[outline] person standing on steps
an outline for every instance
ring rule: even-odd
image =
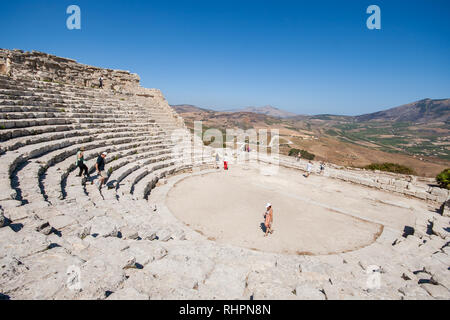
[[[228,156],[224,156],[224,170],[228,170]]]
[[[11,77],[12,76],[11,67],[11,61],[10,57],[7,57],[6,62],[6,73],[7,77]]]
[[[307,173],[306,173],[305,177],[308,178],[310,176],[312,169],[312,163],[313,162],[309,161],[306,168]]]
[[[85,176],[85,177],[90,178],[88,168],[85,164],[84,161],[84,154],[85,148],[83,147],[81,147],[77,153],[76,158],[76,164],[80,171],[79,172],[78,177],[80,177],[83,175],[83,171]]]
[[[325,163],[322,161],[320,164],[320,174],[323,174],[325,169]]]
[[[220,158],[218,153],[216,153],[215,159],[216,169],[219,169],[219,164]]]
[[[103,87],[103,79],[100,75],[99,80],[99,88],[102,89]]]
[[[270,233],[271,235],[273,232],[272,228],[273,220],[273,213],[272,204],[268,203],[266,206],[266,211],[264,217],[265,221],[264,226],[265,224],[265,233],[264,237],[268,237],[266,236]]]
[[[99,190],[101,190],[102,187],[107,177],[107,175],[105,169],[105,159],[107,155],[107,152],[103,152],[99,157],[98,155],[97,161],[95,165],[98,179],[99,177],[99,181],[97,184]],[[94,182],[95,181],[91,182],[94,183]]]
[[[299,162],[300,161],[302,156],[301,157],[301,152],[299,151],[297,155],[297,162]]]

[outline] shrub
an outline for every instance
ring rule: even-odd
[[[394,163],[373,163],[363,168],[370,170],[377,170],[395,173],[402,174],[415,174],[414,170],[406,166]]]
[[[437,175],[436,180],[438,184],[441,188],[445,188],[450,190],[450,168],[447,168],[439,174]]]
[[[292,148],[289,152],[289,156],[293,156],[296,157],[300,153],[302,157],[303,158],[307,160],[314,160],[315,156],[314,154],[307,152],[309,151],[303,150]]]

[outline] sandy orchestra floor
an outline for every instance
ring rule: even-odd
[[[263,175],[255,168],[234,166],[228,171],[221,170],[216,173],[190,177],[177,183],[168,195],[167,204],[176,217],[195,230],[212,240],[252,249],[278,253],[318,255],[351,251],[371,244],[382,233],[383,225],[390,228],[399,229],[414,223],[412,210],[424,209],[424,204],[418,201],[320,176],[311,176],[307,179],[298,171],[279,167],[277,175],[267,176]],[[274,210],[274,233],[265,239],[262,225],[266,202],[272,203]]]

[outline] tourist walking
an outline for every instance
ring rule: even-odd
[[[96,170],[99,181],[97,184],[99,190],[101,190],[102,187],[105,182],[107,175],[105,169],[105,159],[108,153],[107,152],[103,152],[99,157],[98,155],[97,161],[95,165]],[[94,182],[95,181],[91,182],[94,183]]]
[[[224,170],[228,170],[228,158],[226,155],[224,158]]]
[[[218,153],[216,153],[215,160],[216,169],[219,169],[219,164],[220,158]]]
[[[76,158],[76,165],[79,169],[79,172],[78,177],[80,177],[84,174],[85,177],[89,178],[89,171],[84,161],[84,154],[85,148],[83,147],[81,147],[77,153]]]
[[[302,156],[301,157],[301,152],[299,151],[297,155],[297,162],[299,162],[300,161]]]
[[[265,236],[266,238],[269,233],[272,234],[273,232],[272,228],[273,220],[273,213],[272,204],[268,203],[267,203],[266,207],[266,211],[264,215],[265,223],[264,222],[265,228]]]
[[[6,73],[7,77],[11,77],[12,76],[11,67],[11,61],[10,57],[7,57],[6,62]]]
[[[322,161],[320,164],[320,174],[323,174],[325,169],[325,163]]]
[[[99,88],[103,88],[103,79],[100,75],[99,80]]]
[[[312,169],[313,166],[311,161],[309,161],[306,168],[307,173],[306,173],[305,177],[308,178],[310,176]]]

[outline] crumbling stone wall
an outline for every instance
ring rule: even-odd
[[[409,196],[428,201],[442,203],[450,199],[450,190],[443,189],[438,187],[431,181],[418,181],[417,177],[404,175],[375,172],[358,169],[349,169],[327,163],[325,175],[331,178],[337,179],[373,188],[384,190]],[[279,164],[285,167],[305,170],[306,166],[306,162],[302,161],[298,162],[291,157],[279,155]],[[258,161],[266,163],[274,163],[270,157],[259,156]],[[318,169],[318,162],[314,165],[316,172]]]
[[[99,77],[103,78],[104,88],[110,89],[121,92],[135,92],[139,89],[140,77],[127,71],[105,69],[81,64],[71,59],[63,58],[45,53],[35,51],[29,52],[25,52],[21,50],[14,50],[0,49],[0,74],[6,74],[10,71],[10,75],[16,78],[23,78],[44,81],[58,82],[67,84],[71,84],[79,86],[92,87],[98,86],[98,81]],[[10,62],[10,70],[8,70],[8,57]]]

